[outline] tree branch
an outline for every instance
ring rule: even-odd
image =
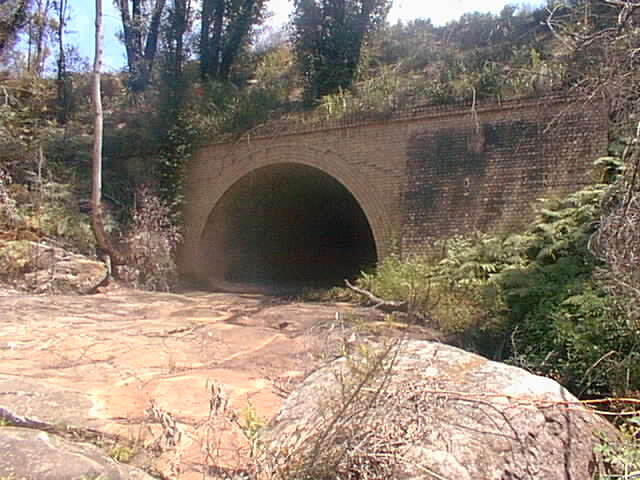
[[[365,297],[373,304],[373,308],[375,308],[386,313],[399,312],[408,313],[408,302],[388,301],[382,299],[376,296],[372,293],[364,289],[355,286],[345,279],[345,283],[348,288]]]

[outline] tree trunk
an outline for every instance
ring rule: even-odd
[[[102,154],[103,132],[103,115],[101,98],[100,77],[102,58],[102,0],[96,0],[95,41],[95,53],[93,71],[92,98],[94,110],[94,133],[91,204],[92,208],[92,224],[97,245],[109,258],[112,265],[124,264],[124,260],[115,250],[109,241],[105,232],[102,216],[101,196],[102,192]]]
[[[162,18],[166,0],[156,0],[150,18],[146,16],[142,0],[131,0],[131,13],[129,9],[129,0],[117,0],[116,5],[120,11],[123,30],[123,38],[126,50],[129,73],[128,85],[131,91],[138,92],[144,91],[150,85],[153,64],[156,54]]]
[[[59,0],[55,5],[57,10],[58,22],[57,36],[58,44],[57,77],[56,83],[57,87],[57,119],[62,124],[66,124],[69,109],[68,88],[68,81],[66,67],[66,61],[64,47],[64,35],[66,26],[67,14],[67,9],[68,5],[67,0]]]

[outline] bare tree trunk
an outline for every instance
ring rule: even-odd
[[[144,6],[144,0],[131,0],[131,10],[129,0],[116,0],[116,6],[120,11],[123,30],[123,38],[126,50],[129,74],[128,86],[132,92],[143,92],[150,85],[153,65],[156,54],[162,20],[162,15],[164,11],[166,0],[155,0],[150,17]]]
[[[65,124],[67,120],[69,107],[68,86],[69,88],[66,67],[66,60],[64,48],[64,35],[66,28],[68,4],[68,0],[59,0],[54,5],[57,11],[58,23],[57,35],[58,45],[57,76],[57,118],[60,123]]]
[[[103,115],[101,97],[100,76],[102,61],[102,0],[96,0],[95,41],[95,53],[93,71],[92,98],[94,110],[94,133],[91,206],[92,206],[92,224],[97,245],[109,258],[112,265],[124,264],[123,258],[118,254],[110,243],[105,232],[102,216],[101,196],[102,192],[102,155],[103,133]]]

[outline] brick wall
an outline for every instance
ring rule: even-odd
[[[325,172],[346,187],[360,205],[370,224],[379,257],[383,256],[392,238],[399,240],[404,253],[423,251],[433,239],[476,230],[486,231],[504,229],[530,218],[532,202],[541,197],[574,191],[589,180],[592,161],[607,151],[607,110],[601,106],[586,106],[565,98],[544,98],[529,100],[517,100],[496,104],[453,106],[400,112],[387,119],[326,124],[313,127],[293,125],[280,134],[246,137],[233,144],[216,144],[202,148],[195,154],[186,177],[185,240],[180,263],[184,272],[203,277],[215,270],[216,247],[212,212],[226,191],[239,180],[259,168],[280,163],[300,163]]]
[[[447,124],[435,129],[430,126],[415,128],[407,141],[407,182],[403,197],[402,251],[422,251],[433,239],[474,231],[493,231],[514,228],[531,218],[532,203],[539,198],[571,192],[590,182],[591,162],[607,151],[606,120],[600,111],[580,109],[578,105],[552,105],[517,108],[503,112],[489,112],[478,115],[477,121],[456,126]]]

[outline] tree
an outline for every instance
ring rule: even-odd
[[[219,80],[223,81],[228,79],[232,68],[242,50],[248,43],[253,27],[262,23],[264,19],[266,0],[203,0],[201,13],[200,58],[201,75],[203,79]]]
[[[176,111],[182,102],[184,92],[183,71],[184,62],[188,54],[185,50],[185,34],[190,31],[192,20],[192,4],[191,0],[173,0],[173,4],[168,9],[168,16],[167,27],[164,32],[164,64],[162,70],[163,74],[163,78],[171,118],[175,117]]]
[[[123,40],[127,56],[129,75],[128,85],[131,91],[138,92],[143,91],[150,85],[153,64],[156,56],[160,27],[166,0],[155,0],[151,9],[146,0],[114,0],[116,5],[120,12],[123,29]]]
[[[102,192],[102,157],[103,135],[103,115],[101,95],[101,86],[100,82],[102,62],[102,0],[96,0],[95,27],[95,52],[92,79],[92,100],[94,112],[94,130],[91,203],[92,211],[92,224],[97,245],[109,258],[112,264],[124,264],[123,259],[111,244],[105,232],[102,216],[102,206],[101,202]]]
[[[32,0],[33,7],[28,22],[28,47],[27,68],[29,72],[36,76],[41,76],[44,70],[46,59],[50,52],[47,46],[49,36],[52,32],[52,27],[50,13],[53,5],[51,0]]]
[[[64,39],[64,35],[66,28],[67,21],[69,17],[68,4],[68,0],[55,0],[53,5],[57,18],[57,25],[56,36],[58,44],[57,73],[56,85],[57,87],[57,117],[59,122],[65,124],[68,115],[70,102],[69,87]]]
[[[0,56],[12,45],[18,31],[24,27],[27,21],[27,16],[30,2],[27,0],[0,0]]]
[[[370,32],[383,23],[391,3],[390,0],[294,0],[293,26],[294,30],[292,39],[299,67],[302,71],[305,84],[305,100],[308,105],[325,95],[337,92],[341,89],[349,89],[356,75],[363,46]]]

